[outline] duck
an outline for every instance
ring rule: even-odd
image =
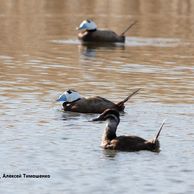
[[[56,101],[59,102],[63,102],[63,107],[64,111],[68,111],[82,113],[96,113],[100,114],[109,108],[113,108],[119,111],[124,111],[125,105],[124,107],[124,103],[128,101],[131,97],[137,93],[142,88],[138,88],[140,89],[137,89],[128,96],[123,100],[117,103],[115,103],[105,98],[99,96],[83,97],[79,94],[76,90],[70,89],[66,91],[61,95],[60,95]]]
[[[110,30],[101,30],[97,29],[97,25],[96,24],[93,20],[89,19],[82,21],[80,25],[75,29],[79,30],[83,30],[82,31],[78,33],[78,39],[82,41],[83,42],[88,42],[108,43],[124,43],[125,41],[125,34],[134,24],[135,26],[136,21],[129,26],[124,32],[119,35],[116,33]]]
[[[117,136],[116,134],[117,128],[120,122],[120,115],[118,110],[114,109],[106,109],[105,111],[96,118],[91,121],[103,121],[107,120],[108,121],[106,127],[105,126],[103,137],[102,135],[101,147],[105,149],[112,150],[125,151],[132,152],[144,150],[152,151],[157,152],[159,151],[160,145],[158,138],[162,129],[164,125],[165,121],[164,120],[155,138],[148,140],[145,139],[138,136],[131,135],[129,136]]]

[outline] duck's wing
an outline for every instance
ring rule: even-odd
[[[117,35],[116,33],[110,30],[97,30],[95,31],[87,34],[89,35],[87,36],[89,40],[89,41],[98,42],[111,42],[109,43],[114,42],[124,42],[124,37],[122,36]]]
[[[114,104],[114,103],[107,99],[99,96],[93,96],[95,97],[85,98],[92,103],[99,103],[110,104]]]
[[[96,96],[92,97],[86,98],[81,98],[80,100],[73,103],[67,106],[66,109],[69,111],[85,113],[101,113],[105,110],[109,108],[114,108],[115,106],[116,105],[112,102],[102,97]],[[65,111],[65,106],[64,109]]]
[[[90,106],[94,109],[99,110],[98,113],[100,113],[104,112],[104,110],[112,108],[115,108],[115,104],[109,100],[105,98],[98,96],[93,96],[95,97],[86,98],[86,103],[87,101],[88,106]]]
[[[119,136],[115,139],[120,142],[124,142],[130,144],[138,143],[142,143],[146,141],[145,139],[137,136],[131,135],[129,136]]]
[[[111,149],[125,151],[138,151],[144,149],[146,140],[140,137],[136,136],[120,136],[112,140],[109,146]]]

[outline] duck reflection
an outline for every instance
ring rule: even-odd
[[[110,159],[114,159],[118,152],[117,150],[113,150],[106,149],[102,150],[102,151],[105,157]]]
[[[81,43],[81,45],[79,47],[80,52],[83,56],[90,57],[96,57],[96,53],[101,51],[105,51],[112,50],[110,51],[117,50],[123,50],[125,49],[125,45],[121,43],[89,43],[83,42],[85,43]]]

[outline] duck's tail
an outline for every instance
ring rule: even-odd
[[[127,31],[134,26],[137,22],[138,21],[135,21],[127,27],[120,35],[120,36],[124,36]]]
[[[116,106],[117,106],[119,110],[123,110],[124,108],[124,103],[128,101],[130,98],[141,90],[141,88],[140,88],[136,90],[131,94],[123,100],[116,104]]]
[[[154,140],[154,143],[158,140],[160,133],[166,121],[167,120],[163,120],[163,121],[157,134]]]

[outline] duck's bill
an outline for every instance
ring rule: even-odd
[[[102,120],[98,117],[91,120],[92,121],[98,121]]]
[[[104,121],[105,119],[101,113],[99,116],[91,120],[94,121]]]
[[[82,27],[76,27],[76,30],[85,30],[87,28],[84,26],[80,26]]]
[[[66,102],[67,100],[66,95],[63,95],[59,96],[59,98],[55,101],[60,102]]]
[[[86,25],[81,25],[83,26],[76,27],[76,30],[86,30],[87,29]]]

